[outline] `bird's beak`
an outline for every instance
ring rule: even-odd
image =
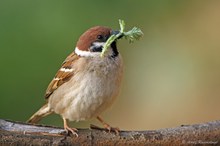
[[[116,35],[120,33],[120,31],[116,30],[112,30],[111,33],[111,35]],[[123,34],[122,34],[117,38],[119,39],[123,37]]]
[[[112,30],[111,33],[111,35],[116,35],[120,33],[120,31],[116,30]]]

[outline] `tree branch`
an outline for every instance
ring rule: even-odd
[[[220,121],[215,121],[206,123],[191,125],[183,125],[179,127],[148,131],[121,131],[119,136],[112,133],[107,132],[101,129],[97,130],[92,129],[80,129],[78,133],[80,137],[68,136],[62,128],[56,127],[37,125],[32,125],[24,123],[0,119],[0,145],[31,145],[29,144],[38,145],[93,145],[145,145],[149,144],[162,145],[193,145],[197,144],[204,145],[220,145]]]

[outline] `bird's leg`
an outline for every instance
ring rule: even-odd
[[[100,116],[97,116],[98,121],[99,121],[103,124],[104,128],[106,128],[109,132],[113,131],[114,132],[118,135],[119,135],[119,130],[120,132],[119,128],[115,127],[117,128],[112,127],[108,124],[105,122],[104,121]]]
[[[75,134],[77,138],[78,136],[77,131],[79,131],[75,128],[70,128],[68,125],[68,123],[67,118],[66,120],[63,116],[64,128],[67,132],[71,132],[74,136]]]

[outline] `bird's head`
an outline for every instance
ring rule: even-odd
[[[76,54],[83,57],[92,57],[100,55],[102,51],[104,45],[108,39],[111,35],[119,33],[119,31],[114,31],[110,28],[101,26],[96,26],[89,29],[81,35],[77,43],[75,51]],[[112,57],[116,57],[118,56],[118,52],[115,40],[110,46],[111,48],[109,51],[108,55],[109,55]]]

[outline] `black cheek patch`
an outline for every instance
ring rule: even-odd
[[[103,47],[101,46],[91,46],[90,49],[91,52],[102,52]]]

